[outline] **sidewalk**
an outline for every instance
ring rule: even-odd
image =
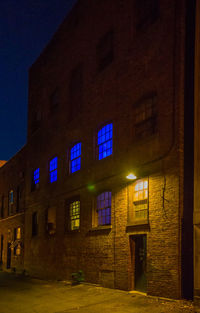
[[[142,294],[133,292],[127,292],[119,290],[115,290],[89,284],[83,283],[79,285],[73,286],[66,282],[61,282],[43,281],[36,279],[18,277],[7,273],[0,273],[0,313],[73,313],[75,312],[86,313],[108,313],[112,312],[117,313],[194,313],[195,311],[191,302],[180,300],[169,300],[161,298],[146,296]]]

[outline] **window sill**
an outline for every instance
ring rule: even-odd
[[[140,229],[145,230],[150,230],[149,221],[147,220],[138,220],[140,221],[135,221],[127,223],[126,230],[126,232],[132,232],[132,231]]]
[[[92,227],[90,230],[90,232],[103,231],[111,231],[112,227],[112,225],[101,225],[103,226]]]
[[[66,230],[65,234],[66,233],[68,235],[78,233],[80,233],[80,228],[78,229],[70,230]]]

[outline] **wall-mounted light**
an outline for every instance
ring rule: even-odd
[[[136,177],[133,173],[131,173],[125,177],[130,180],[134,180],[137,179],[137,175]]]

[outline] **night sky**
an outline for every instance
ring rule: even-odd
[[[78,0],[0,0],[0,160],[8,160],[22,148],[26,144],[27,121],[28,93],[28,69],[37,58],[69,11],[73,5]]]

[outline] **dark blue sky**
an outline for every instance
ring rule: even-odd
[[[39,55],[75,2],[77,0],[0,0],[0,160],[7,160],[13,156],[26,142],[27,120],[28,92],[28,70],[31,65]]]

